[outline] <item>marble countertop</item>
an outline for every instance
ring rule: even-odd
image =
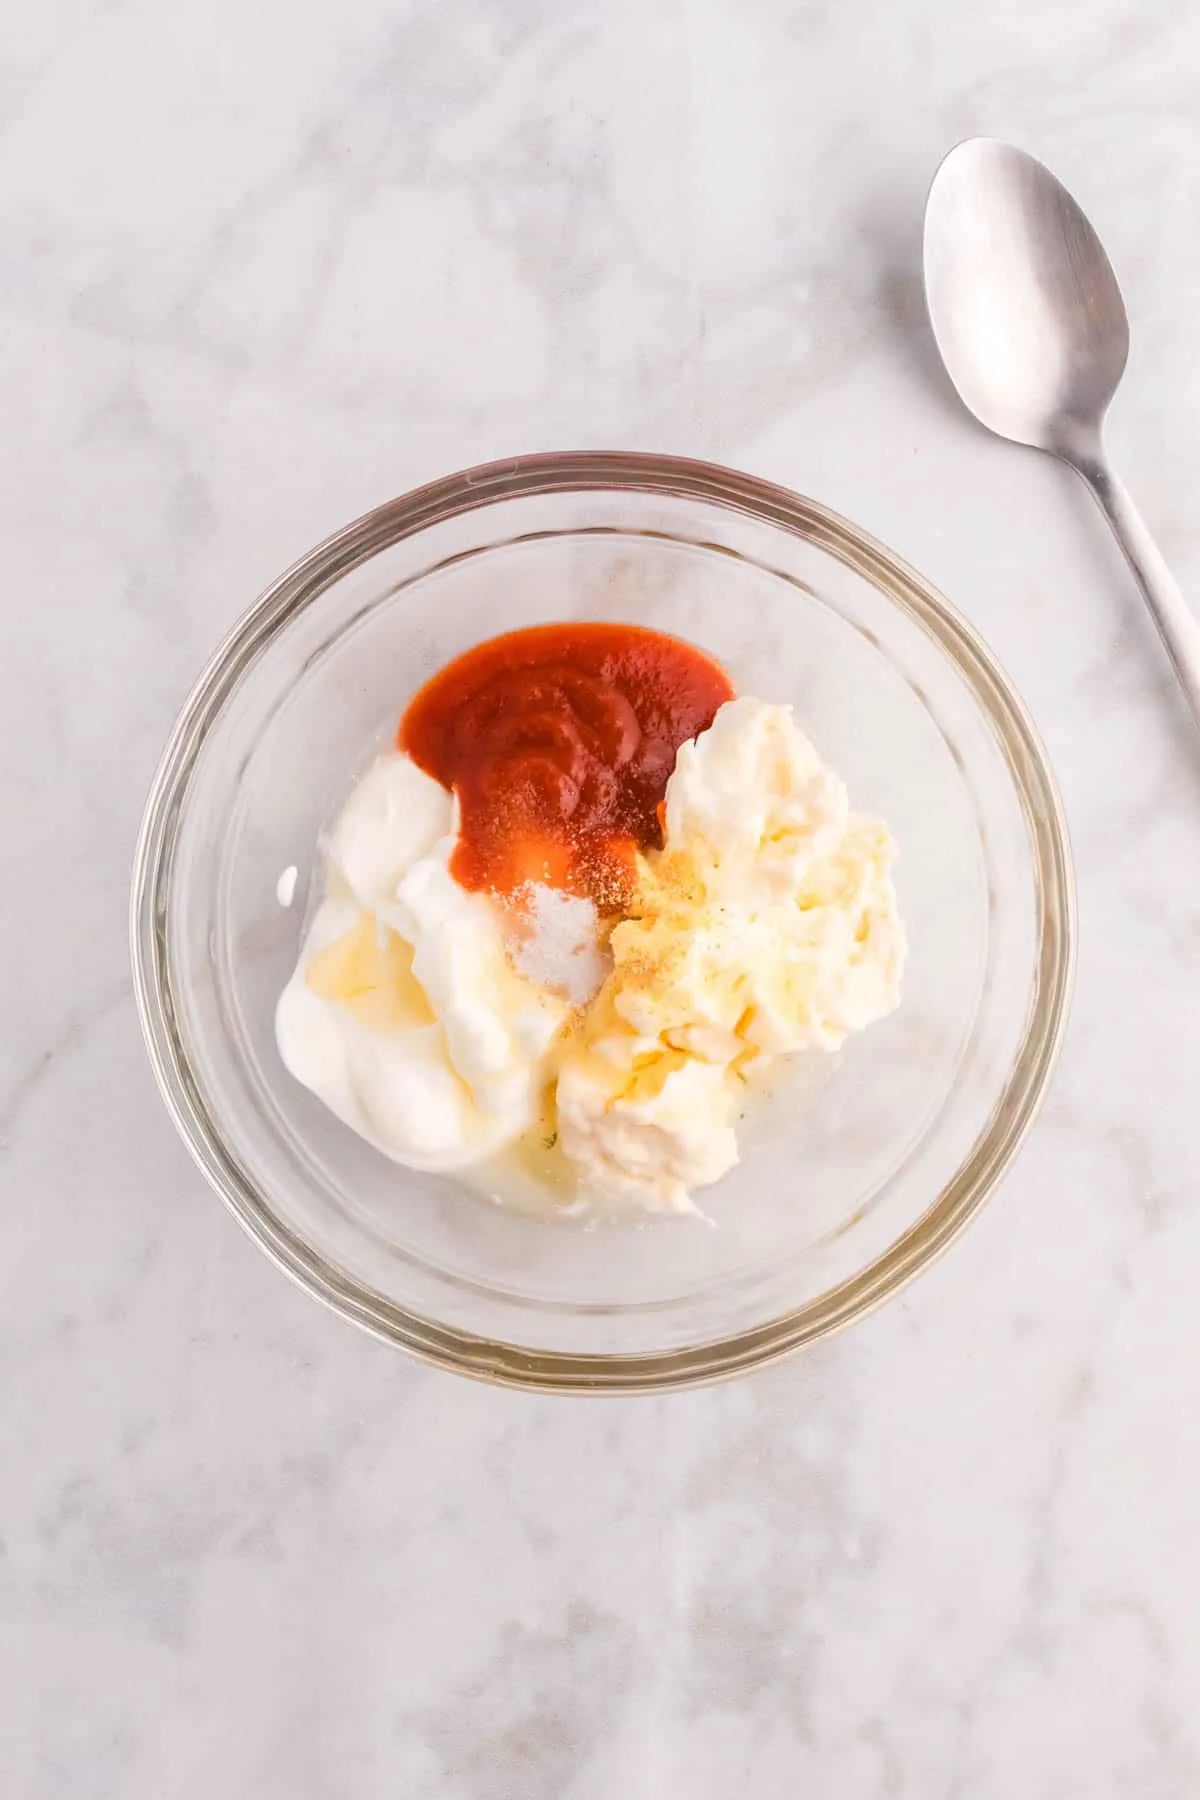
[[[7,642],[0,675],[6,827],[0,1106],[6,1252],[0,1265],[0,1790],[7,1800],[656,1800],[807,1793],[837,1800],[1172,1800],[1200,1792],[1200,1453],[1188,1447],[1200,1397],[1200,753],[1138,598],[1083,489],[1068,472],[974,429],[933,364],[918,287],[919,208],[938,155],[972,131],[1009,136],[1052,163],[1093,216],[1125,284],[1135,342],[1111,446],[1186,590],[1200,596],[1195,421],[1200,412],[1200,12],[1186,4],[791,0],[356,0],[8,1],[0,15],[0,524]],[[339,523],[422,479],[517,449],[643,447],[715,457],[809,492],[875,531],[965,608],[1013,674],[1046,738],[1067,801],[1079,872],[1081,966],[1069,1040],[1049,1105],[1003,1190],[951,1255],[876,1317],[798,1360],[726,1388],[640,1401],[566,1401],[493,1391],[415,1366],[318,1308],[272,1270],[201,1183],[156,1099],[129,995],[124,908],[138,810],[175,708],[221,631],[278,569]]]

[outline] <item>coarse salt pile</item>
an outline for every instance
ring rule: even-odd
[[[565,997],[574,1007],[586,1004],[600,988],[611,967],[611,959],[601,935],[599,915],[595,904],[588,898],[572,895],[543,884],[527,883],[515,893],[514,924],[509,936],[509,954],[517,970],[533,982]]]

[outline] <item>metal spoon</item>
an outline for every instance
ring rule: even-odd
[[[935,175],[926,205],[923,272],[932,329],[947,370],[964,403],[983,424],[1001,436],[1057,455],[1079,472],[1100,504],[1141,589],[1193,712],[1200,723],[1200,627],[1130,497],[1108,461],[1102,438],[1102,423],[1126,365],[1129,345],[1128,320],[1115,276],[1095,231],[1070,195],[1044,166],[1017,148],[993,139],[963,141],[946,156]]]

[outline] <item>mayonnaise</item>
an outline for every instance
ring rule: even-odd
[[[746,1082],[775,1058],[813,1049],[830,1050],[897,1005],[906,947],[890,873],[895,847],[882,824],[850,814],[844,786],[795,725],[790,709],[745,697],[723,705],[709,730],[681,749],[665,795],[665,849],[646,857],[633,913],[611,932],[613,970],[562,1062],[557,1089],[560,1140],[586,1189],[619,1191],[653,1209],[680,1210],[691,1188],[716,1179],[738,1161],[732,1122],[744,1101]]]
[[[527,1129],[537,1109],[541,1064],[568,1011],[565,1001],[540,990],[511,967],[497,911],[487,897],[461,889],[448,870],[458,828],[453,797],[401,754],[382,756],[357,786],[329,835],[325,895],[277,1008],[276,1037],[284,1065],[341,1119],[387,1155],[416,1169],[451,1170],[475,1163]]]

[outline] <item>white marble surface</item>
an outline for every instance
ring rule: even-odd
[[[1163,1800],[1200,1792],[1200,1452],[1191,1443],[1200,1395],[1200,754],[1128,579],[1072,476],[975,431],[932,366],[915,279],[920,203],[938,153],[973,130],[1009,135],[1052,163],[1092,212],[1125,283],[1136,343],[1112,443],[1186,589],[1200,595],[1195,419],[1200,412],[1200,12],[1176,0],[1014,0],[984,9],[947,0],[610,0],[209,0],[7,0],[0,12],[0,520],[6,648],[0,668],[4,801],[0,1326],[0,1790],[7,1800],[667,1800],[812,1794],[837,1800]],[[593,444],[709,454],[811,492],[876,531],[962,604],[1011,668],[1046,736],[1068,801],[1081,885],[1080,982],[1068,1049],[1048,1110],[1001,1194],[963,1242],[897,1304],[803,1360],[721,1390],[635,1402],[568,1402],[495,1392],[413,1366],[312,1305],[268,1266],[201,1184],[156,1102],[125,973],[126,881],[141,798],[176,705],[219,632],[279,568],[335,525],[420,479],[510,451]]]

